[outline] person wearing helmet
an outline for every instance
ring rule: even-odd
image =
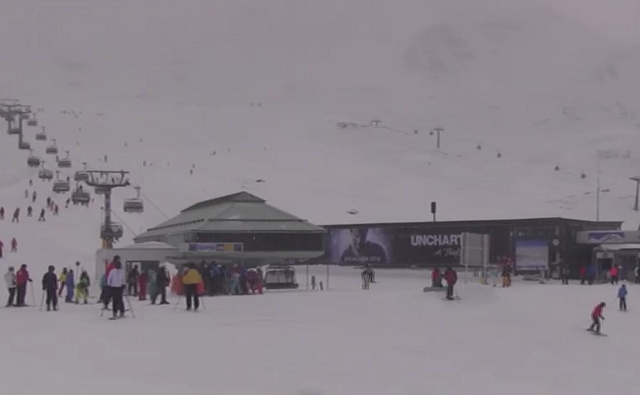
[[[47,311],[51,311],[52,307],[54,311],[57,311],[58,303],[57,285],[58,281],[54,266],[48,266],[48,272],[43,275],[42,282],[42,289],[46,296],[46,301]]]
[[[606,305],[604,301],[595,306],[592,312],[591,317],[593,321],[591,325],[588,330],[596,334],[600,334],[601,324],[601,320],[605,320],[603,315],[603,310]]]

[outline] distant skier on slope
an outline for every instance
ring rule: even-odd
[[[18,247],[17,241],[14,237],[11,242],[11,252],[13,253],[17,253],[17,245]]]
[[[38,219],[39,222],[43,222],[47,221],[45,219],[45,213],[46,213],[44,208],[43,208],[40,213],[40,215]]]
[[[4,207],[0,207],[0,220],[4,220],[4,218],[5,212]]]
[[[592,312],[591,317],[593,321],[591,325],[587,330],[600,335],[601,325],[601,320],[605,320],[603,314],[603,310],[606,305],[604,301],[595,306]]]
[[[33,210],[32,206],[28,206],[27,209],[27,217],[32,217],[33,215]]]
[[[627,308],[626,297],[628,293],[627,289],[625,284],[622,284],[619,289],[617,295],[619,299],[619,309],[622,311],[627,311]]]
[[[16,210],[14,212],[12,220],[12,223],[19,223],[20,208],[16,208]]]
[[[32,203],[34,203],[36,201],[37,197],[37,192],[35,191],[33,191],[32,196]]]

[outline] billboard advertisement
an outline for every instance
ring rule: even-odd
[[[393,238],[391,233],[388,229],[380,228],[364,228],[352,227],[354,228],[336,229],[331,229],[328,234],[328,252],[332,263],[336,264],[355,265],[384,265],[393,263]]]
[[[516,242],[516,258],[515,263],[517,271],[520,271],[547,269],[549,262],[549,245],[547,241],[543,240],[520,240]]]
[[[460,258],[460,248],[462,240],[462,233],[454,230],[448,230],[410,229],[398,229],[395,238],[395,249],[397,261],[404,264],[417,265],[427,265],[431,266],[440,265],[458,265]]]

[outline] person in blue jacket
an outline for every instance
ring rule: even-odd
[[[72,269],[70,269],[67,275],[66,279],[66,283],[65,285],[67,290],[67,294],[65,300],[66,303],[72,303],[73,301],[74,296],[75,284],[74,273]]]
[[[620,310],[623,311],[627,311],[627,307],[626,298],[628,292],[625,284],[624,284],[622,285],[621,285],[618,291],[619,305]]]

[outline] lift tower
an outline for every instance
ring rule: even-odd
[[[31,114],[30,106],[20,104],[17,100],[11,99],[2,99],[0,102],[0,116],[7,122],[8,128],[8,134],[15,134],[19,135],[18,147],[21,149],[29,149],[23,141],[23,135],[22,131],[23,120],[28,119],[29,114]],[[16,127],[15,122],[17,118],[18,125]]]
[[[130,185],[128,177],[129,171],[124,171],[86,170],[89,178],[84,182],[89,186],[94,187],[96,192],[104,195],[104,222],[101,227],[100,234],[103,249],[112,249],[114,242],[120,239],[123,235],[123,230],[122,225],[111,221],[111,193],[114,188],[126,187]]]

